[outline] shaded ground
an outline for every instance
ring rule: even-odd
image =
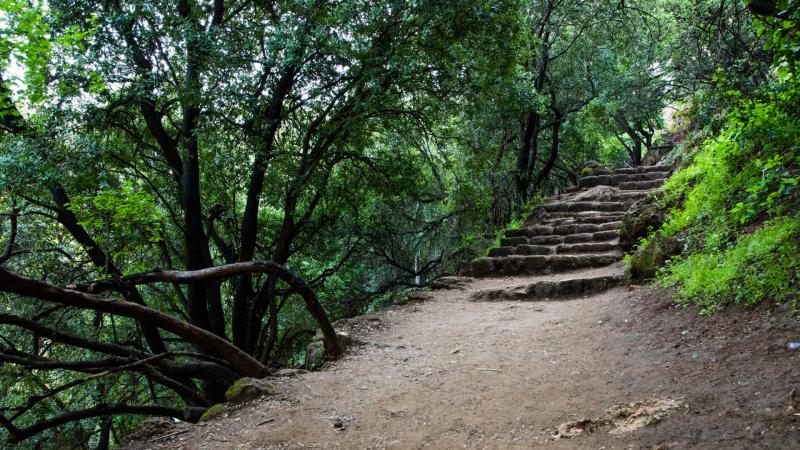
[[[128,448],[210,449],[305,448],[490,448],[495,449],[530,448],[718,448],[800,448],[800,351],[785,350],[787,341],[800,341],[800,326],[786,311],[730,309],[715,317],[699,317],[694,310],[675,307],[665,292],[642,287],[619,287],[588,298],[542,302],[469,302],[472,291],[520,284],[521,278],[478,280],[462,291],[436,292],[432,301],[388,310],[362,319],[358,338],[368,342],[322,371],[277,381],[277,394],[230,412],[226,417],[198,425],[180,424],[156,436],[178,433],[155,441],[144,439]],[[642,416],[641,427],[603,421],[609,418],[623,420],[630,414],[623,404],[637,402],[639,406],[669,405],[662,414]],[[558,439],[558,427],[571,430],[584,419],[594,419],[585,430]],[[798,403],[792,396],[797,387]]]

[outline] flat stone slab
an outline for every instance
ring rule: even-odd
[[[554,281],[544,280],[525,285],[501,289],[489,289],[477,291],[471,294],[470,299],[474,301],[533,301],[582,296],[600,292],[620,284],[624,278],[622,274],[608,275],[572,278]]]

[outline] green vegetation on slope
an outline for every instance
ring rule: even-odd
[[[728,303],[756,304],[762,301],[787,302],[796,309],[800,290],[800,144],[800,79],[794,69],[793,54],[784,52],[788,41],[799,43],[796,20],[771,19],[768,27],[761,23],[761,31],[769,29],[767,43],[776,52],[772,75],[749,92],[731,87],[733,75],[723,69],[718,70],[716,85],[724,90],[697,95],[696,101],[713,96],[718,106],[715,114],[701,114],[697,106],[688,114],[695,127],[706,127],[695,134],[710,136],[701,142],[690,138],[684,148],[688,165],[673,175],[664,187],[665,195],[659,200],[663,208],[673,207],[666,222],[658,232],[663,237],[676,239],[683,245],[683,256],[674,257],[658,276],[659,284],[676,288],[681,301],[700,305],[703,312],[709,313]],[[783,17],[797,17],[798,7],[790,5]],[[650,244],[652,237],[640,243],[640,253]],[[738,85],[753,85],[752,80],[738,80]]]

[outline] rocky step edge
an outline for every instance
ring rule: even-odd
[[[555,195],[547,198],[545,203],[551,203],[567,201],[601,201],[624,202],[634,202],[651,194],[658,191],[657,189],[641,190],[620,190],[612,186],[596,186],[593,188],[585,189],[577,193]]]
[[[638,175],[632,175],[630,176],[620,176],[621,179],[615,178],[605,179],[594,179],[595,178],[604,178],[608,176],[592,177],[593,180],[581,179],[582,189],[600,186],[604,186],[615,187],[623,191],[630,190],[641,190],[654,189],[663,185],[668,178],[662,177],[650,179],[633,179],[638,177],[645,178],[644,176]],[[625,178],[632,178],[630,179],[623,179]]]
[[[477,291],[471,294],[470,300],[477,301],[535,301],[562,298],[577,297],[597,293],[621,284],[625,276],[621,274],[580,277],[554,281],[544,280],[525,285],[499,289],[489,289]]]
[[[592,171],[593,175],[620,175],[635,174],[656,172],[669,173],[672,171],[672,167],[668,165],[658,165],[654,166],[642,166],[611,169],[601,167],[593,168]]]
[[[500,239],[500,246],[489,250],[487,256],[494,257],[517,255],[540,255],[582,253],[597,253],[613,251],[619,249],[619,229],[571,234],[547,234],[529,237],[520,230],[513,230],[512,236]]]
[[[610,265],[622,259],[622,252],[615,252],[605,253],[570,255],[566,254],[546,255],[515,255],[500,257],[484,257],[473,260],[470,264],[471,276],[478,278],[500,276],[527,275],[543,275],[572,270],[586,268],[600,267]]]
[[[600,185],[609,186],[615,186],[622,182],[641,181],[649,181],[662,179],[666,178],[668,174],[663,172],[647,172],[645,173],[624,174],[616,175],[593,175],[582,177],[580,179],[580,185],[584,188],[588,188]]]
[[[547,203],[542,206],[543,210],[548,213],[559,212],[601,212],[624,213],[632,203],[632,201],[621,202],[617,201],[559,201],[557,202]]]
[[[623,221],[612,221],[614,222],[594,223],[573,223],[553,225],[545,224],[533,225],[516,230],[508,230],[505,235],[508,237],[500,239],[503,246],[510,245],[517,245],[521,243],[527,243],[519,240],[511,241],[510,239],[522,237],[528,238],[551,235],[558,235],[565,236],[575,234],[580,234],[619,230],[622,225]]]
[[[554,226],[572,224],[582,224],[586,223],[599,224],[622,221],[624,218],[624,213],[606,213],[599,212],[592,214],[586,214],[576,215],[578,214],[561,215],[549,214],[540,220],[539,224],[544,225]]]
[[[672,171],[672,166],[663,165],[661,166],[642,166],[631,168],[608,169],[603,167],[596,167],[592,168],[592,176],[600,176],[609,175],[613,176],[624,175],[630,175],[646,173],[659,173],[663,176],[660,178],[668,178]],[[573,194],[581,190],[581,186],[572,185],[566,188],[563,195]],[[585,184],[583,187],[587,187]]]
[[[527,234],[514,234],[510,237],[502,238],[500,242],[501,248],[506,247],[516,247],[520,245],[548,246],[564,244],[573,244],[595,242],[613,241],[618,239],[620,234],[618,229],[610,230],[561,235],[557,234],[542,235],[529,237]]]
[[[516,255],[543,255],[566,254],[595,253],[600,253],[613,252],[619,249],[619,240],[610,240],[608,241],[579,243],[569,244],[547,245],[542,245],[520,244],[516,246],[497,247],[490,250],[488,254],[489,257],[502,257]]]

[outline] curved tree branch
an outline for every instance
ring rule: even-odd
[[[192,271],[158,270],[125,276],[117,280],[102,281],[91,284],[82,289],[90,293],[99,293],[112,289],[124,289],[138,285],[161,282],[184,284],[191,284],[214,280],[225,279],[249,274],[260,273],[276,276],[284,281],[296,292],[303,297],[309,311],[318,323],[323,333],[327,355],[331,358],[337,358],[342,351],[334,330],[324,310],[312,288],[302,279],[281,265],[267,260],[241,262]]]
[[[29,330],[39,336],[68,345],[100,353],[127,358],[150,358],[154,355],[129,346],[95,341],[86,338],[55,330],[37,322],[38,318],[32,320],[8,314],[0,314],[0,325],[12,325]],[[221,382],[228,384],[232,383],[237,377],[224,360],[197,353],[175,351],[177,352],[169,352],[169,356],[183,356],[208,360],[208,362],[202,361],[180,362],[167,359],[158,359],[150,363],[160,371],[170,377],[185,378],[193,378]]]
[[[155,326],[175,334],[206,349],[209,353],[226,361],[240,374],[244,376],[261,377],[267,375],[267,369],[260,362],[222,338],[203,329],[142,305],[126,301],[115,301],[92,294],[55,286],[41,281],[28,278],[0,266],[0,291],[8,292],[64,305],[104,312],[147,322]]]
[[[83,410],[68,412],[36,423],[26,428],[18,428],[4,416],[0,415],[0,423],[9,433],[8,442],[14,444],[29,438],[49,429],[72,422],[95,417],[125,414],[162,416],[171,417],[192,422],[196,422],[207,408],[198,407],[176,408],[158,405],[138,405],[116,404],[114,405],[100,405]]]

